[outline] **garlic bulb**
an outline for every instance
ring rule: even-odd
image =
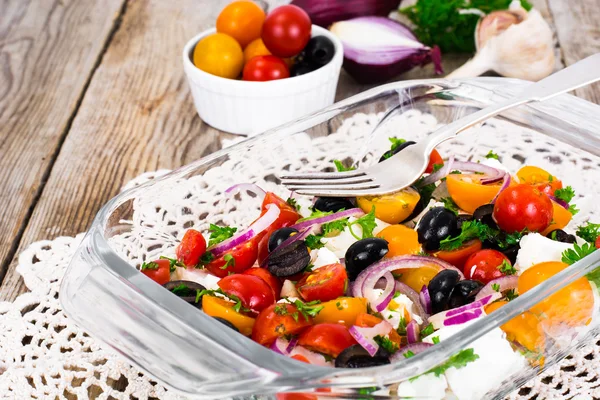
[[[475,38],[477,51],[474,57],[458,69],[447,76],[451,78],[461,78],[478,76],[488,71],[494,71],[503,76],[528,80],[537,81],[551,74],[554,68],[555,61],[552,32],[549,26],[538,11],[533,9],[528,12],[521,6],[520,1],[512,1],[509,10],[493,12],[480,19],[475,31]]]

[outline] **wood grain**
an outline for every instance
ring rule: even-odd
[[[51,166],[87,84],[122,6],[123,0],[108,0],[102,3],[91,1],[49,1],[10,0],[1,2],[0,11],[0,155],[0,180],[2,187],[0,194],[0,282],[16,249],[16,245],[44,184]]]

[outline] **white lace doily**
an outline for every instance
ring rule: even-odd
[[[0,302],[0,399],[46,398],[69,399],[177,399],[181,398],[139,372],[78,328],[63,314],[58,299],[59,283],[82,236],[35,242],[20,255],[17,269],[31,292],[19,296],[14,302]],[[311,140],[300,135],[293,139],[293,154],[282,152],[260,160],[260,167],[252,168],[252,161],[231,160],[203,175],[184,180],[169,195],[157,196],[153,202],[135,204],[131,232],[112,238],[112,246],[134,264],[149,256],[171,253],[177,239],[190,225],[204,230],[204,221],[210,213],[210,222],[216,222],[214,218],[238,225],[245,224],[254,212],[234,213],[238,217],[229,217],[228,212],[239,203],[222,200],[222,191],[233,183],[251,180],[270,190],[280,191],[272,178],[281,168],[321,170],[331,166],[331,159],[344,158],[354,154],[356,143],[364,140],[378,120],[379,116],[359,114],[345,121],[336,134]],[[591,174],[582,174],[578,171],[599,168],[598,158],[558,143],[534,132],[499,120],[494,120],[477,129],[480,134],[466,133],[453,143],[442,145],[441,152],[447,154],[450,148],[457,158],[482,157],[491,149],[498,153],[506,166],[515,172],[524,162],[540,166],[561,177],[579,193],[594,195],[589,189],[599,186],[590,180]],[[600,341],[579,351],[509,396],[510,399],[556,399],[600,397]],[[412,110],[386,125],[382,137],[395,132],[397,136],[417,139],[435,129],[437,122],[434,117]],[[581,219],[595,213],[594,205],[578,198]],[[128,183],[126,187],[131,187],[168,171],[158,171],[145,174]],[[197,193],[210,193],[215,202],[198,201]],[[220,179],[217,168],[226,168],[232,181]],[[386,139],[379,137],[375,144],[382,149],[386,146]],[[517,144],[510,137],[521,137]]]

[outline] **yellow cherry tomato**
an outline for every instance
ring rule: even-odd
[[[506,333],[508,340],[516,342],[531,351],[538,353],[543,353],[545,337],[539,323],[539,319],[533,313],[526,311],[502,325],[501,329]],[[507,304],[507,301],[498,301],[485,306],[485,312],[489,314]]]
[[[341,323],[349,327],[355,324],[356,319],[359,315],[367,312],[367,302],[365,298],[341,297],[334,300],[324,302],[319,305],[324,307],[323,308],[314,319],[315,324],[324,323]]]
[[[262,26],[266,17],[265,13],[260,6],[251,1],[242,1],[233,2],[226,6],[219,15],[216,21],[216,26],[217,32],[226,34],[234,38],[243,48],[255,39],[259,38],[261,35]]]
[[[399,192],[393,194],[374,197],[357,197],[357,205],[366,213],[370,212],[374,205],[375,209],[375,217],[389,224],[396,224],[402,222],[411,214],[420,198],[419,192],[412,188],[406,188]]]
[[[244,59],[242,49],[237,41],[228,35],[221,33],[216,33],[206,37],[199,41],[194,50],[193,57],[194,65],[205,72],[224,78],[235,79],[240,75],[244,64]]]
[[[392,257],[409,254],[418,254],[421,250],[421,246],[418,240],[418,235],[416,231],[403,225],[390,225],[377,234],[377,237],[381,238],[387,241],[389,250],[385,257]]]
[[[501,187],[501,183],[485,185],[480,183],[481,175],[473,174],[449,174],[446,180],[448,191],[451,197],[460,209],[472,214],[478,207],[491,202],[498,193]]]
[[[432,264],[426,264],[419,268],[405,269],[400,269],[393,271],[393,273],[397,280],[407,285],[417,292],[420,292],[423,286],[428,284],[431,279],[440,272],[440,267]]]
[[[232,323],[243,335],[250,336],[255,322],[255,319],[233,310],[234,303],[214,296],[204,295],[202,298],[202,308],[205,313],[213,317],[220,317]]]
[[[566,209],[560,205],[553,201],[552,203],[553,207],[553,215],[551,223],[541,234],[545,236],[552,231],[556,229],[562,229],[570,222],[572,218],[572,214]]]
[[[257,56],[266,55],[271,55],[271,53],[266,47],[263,42],[261,38],[259,38],[254,40],[245,47],[244,52],[244,58],[245,64],[252,58]]]
[[[551,295],[530,309],[540,320],[551,325],[558,325],[565,324],[569,326],[581,326],[590,322],[594,306],[594,298],[591,286],[587,278],[583,277],[576,280],[557,292]],[[561,262],[545,262],[534,265],[522,273],[518,279],[518,291],[521,295],[569,266],[568,264]]]
[[[532,166],[524,166],[516,174],[520,183],[524,183],[535,186],[543,193],[553,196],[556,190],[561,189],[563,186],[561,181],[548,172],[538,167]]]

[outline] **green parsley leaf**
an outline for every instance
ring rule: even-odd
[[[518,294],[516,294],[515,289],[511,289],[506,292],[505,296],[508,301],[512,301],[514,299],[518,297]]]
[[[373,230],[376,228],[377,224],[375,220],[375,206],[373,206],[370,212],[354,221],[349,224],[350,228],[350,231],[354,237],[358,240],[373,237]],[[352,225],[360,225],[362,229],[362,238],[358,238],[353,232]]]
[[[397,344],[393,342],[387,337],[379,335],[378,335],[373,338],[375,342],[389,353],[392,354],[396,352],[399,348]]]
[[[406,319],[403,317],[401,317],[399,321],[398,327],[397,330],[398,334],[402,336],[406,336],[407,334],[406,328],[407,324]]]
[[[498,235],[498,231],[479,221],[474,220],[463,222],[461,229],[461,233],[456,237],[452,238],[448,237],[440,241],[440,249],[448,251],[455,250],[461,247],[467,241],[478,238],[482,241],[487,240],[492,240]]]
[[[578,244],[574,244],[574,249],[566,249],[562,254],[562,261],[570,265],[578,261],[591,254],[596,250],[595,246],[589,243],[585,243],[584,245],[580,246]]]
[[[444,164],[433,164],[432,171],[432,173],[434,173],[441,169],[442,168]]]
[[[600,234],[600,224],[588,222],[585,224],[587,225],[579,226],[576,232],[576,235],[588,242],[595,243],[597,239]]]
[[[311,263],[309,263],[304,269],[303,271],[306,272],[312,272],[312,271],[314,267],[315,266]]]
[[[572,187],[571,186],[567,186],[567,187],[561,189],[557,189],[554,193],[554,197],[555,197],[568,203],[572,200],[575,195],[575,193]]]
[[[568,210],[572,215],[576,215],[580,211],[575,204],[571,204],[568,209]]]
[[[306,321],[309,321],[309,317],[316,317],[319,313],[325,306],[321,305],[319,300],[317,300],[305,303],[300,300],[295,300],[293,303],[301,314],[302,314]]]
[[[434,336],[436,337],[432,337],[432,340],[433,344],[439,344],[440,342],[439,336]]]
[[[203,267],[211,262],[215,259],[214,255],[210,251],[206,251],[200,258],[199,264],[194,268],[203,268]]]
[[[235,259],[231,253],[227,253],[223,256],[223,260],[227,261],[226,262],[220,269],[224,270],[230,267],[230,266],[233,267],[235,266]]]
[[[600,289],[600,268],[598,268],[594,270],[586,275],[586,276],[590,282],[592,282],[595,284],[596,288]]]
[[[500,290],[500,285],[496,283],[494,283],[491,285],[492,289],[496,292],[499,292]]]
[[[170,272],[174,272],[176,269],[176,267],[185,267],[185,265],[181,262],[176,259],[170,258],[163,256],[158,257],[161,259],[169,260],[170,266]]]
[[[431,322],[421,331],[421,336],[424,337],[428,336],[434,332],[434,328]]]
[[[495,240],[498,245],[501,249],[505,249],[509,248],[518,244],[523,236],[529,232],[526,228],[522,232],[507,233],[503,233],[503,235],[496,236]]]
[[[312,234],[307,236],[304,240],[305,243],[308,248],[313,250],[322,248],[324,245],[321,241],[322,236],[320,235],[319,235]]]
[[[551,183],[554,181],[554,177],[550,174],[548,176],[548,182]]]
[[[517,271],[514,266],[513,266],[505,259],[499,267],[498,265],[498,270],[504,274],[507,275],[514,275],[518,272]]]
[[[273,310],[275,314],[283,316],[288,314],[287,307],[287,305],[285,304],[277,304],[274,308]]]
[[[488,159],[494,159],[499,160],[499,158],[498,154],[497,154],[491,150],[484,156]]]
[[[187,294],[190,289],[185,284],[181,284],[171,289],[171,292],[177,295],[181,295],[183,296]]]
[[[401,294],[402,296],[402,293],[397,291],[396,291],[393,296],[393,299],[395,299],[399,297]]]
[[[451,211],[456,215],[458,215],[460,209],[451,197],[446,197],[441,199],[441,202],[443,202],[445,208]]]
[[[337,303],[336,301],[336,305],[337,309],[341,311],[345,309],[344,308],[339,300]]]
[[[313,210],[310,216],[309,216],[305,218],[298,219],[297,222],[298,223],[314,219],[319,218],[333,214],[333,212],[325,212],[317,210]]]
[[[216,244],[220,243],[229,238],[232,237],[237,230],[237,228],[233,227],[220,227],[211,223],[209,228],[210,234],[209,242],[207,247],[210,247]]]
[[[358,394],[365,395],[367,395],[378,390],[378,388],[376,387],[367,387],[365,388],[360,388],[357,390]]]
[[[458,170],[454,170],[449,173],[450,174],[462,174],[462,172]]]
[[[473,348],[469,348],[459,352],[451,357],[444,363],[430,370],[429,372],[432,372],[438,377],[445,373],[445,371],[452,367],[459,369],[466,366],[467,364],[476,360],[480,357],[476,353],[475,355]]]
[[[404,357],[407,358],[407,359],[415,356],[414,352],[413,352],[410,350],[409,350],[404,353],[403,354]]]
[[[142,271],[147,270],[156,270],[160,267],[159,266],[156,262],[147,262],[149,263],[143,262],[141,268]]]
[[[297,202],[296,199],[289,197],[286,201],[286,203],[298,211],[300,210],[300,206]]]
[[[356,168],[351,166],[349,167],[345,167],[343,163],[339,160],[333,160],[333,162],[338,172],[351,171],[356,169]]]
[[[321,233],[322,237],[333,237],[339,235],[345,228],[348,224],[348,218],[344,218],[342,219],[323,224],[321,227]]]
[[[402,138],[391,137],[387,139],[391,142],[391,145],[390,150],[393,151],[395,150],[402,145],[407,142],[406,140]]]

